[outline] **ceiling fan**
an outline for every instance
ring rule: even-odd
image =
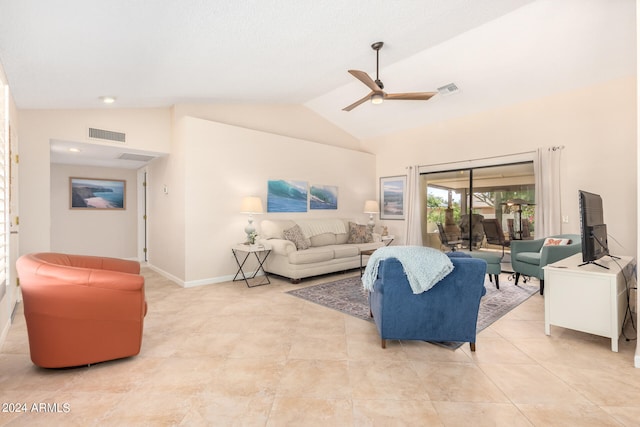
[[[348,72],[370,88],[371,92],[366,96],[343,109],[343,111],[350,111],[361,104],[369,100],[374,104],[381,104],[385,99],[394,100],[428,100],[438,92],[422,92],[389,94],[383,91],[384,87],[383,83],[379,79],[378,75],[379,61],[379,52],[384,43],[382,42],[374,42],[371,46],[376,52],[376,80],[374,81],[368,74],[363,71],[355,70],[348,70]]]

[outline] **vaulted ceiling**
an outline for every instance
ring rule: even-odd
[[[333,0],[311,1],[289,0],[162,0],[148,1],[112,0],[0,0],[0,58],[19,109],[159,107],[182,103],[303,104],[360,140],[486,109],[495,108],[636,73],[636,25],[634,0]],[[452,82],[461,90],[450,96],[437,95],[429,101],[387,101],[380,105],[365,103],[348,113],[341,109],[367,94],[369,89],[346,72],[349,68],[365,71],[375,79],[375,53],[369,45],[378,40],[386,43],[380,53],[380,77],[388,92],[433,91]],[[104,107],[98,98],[109,95],[118,98],[115,105]]]

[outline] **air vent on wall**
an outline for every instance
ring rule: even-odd
[[[440,87],[437,89],[439,93],[441,96],[445,96],[453,94],[459,92],[459,89],[455,83],[450,83],[450,84]]]
[[[117,159],[128,160],[144,162],[147,162],[154,159],[155,157],[153,156],[137,154],[129,153],[122,153]]]
[[[89,128],[89,138],[120,142],[126,142],[126,134],[121,132],[112,131],[94,128]]]

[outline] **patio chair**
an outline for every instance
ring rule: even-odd
[[[487,243],[502,246],[502,256],[504,256],[505,247],[509,247],[511,242],[505,239],[503,230],[498,219],[483,219],[482,222],[483,229],[485,234]]]
[[[460,239],[454,237],[452,240],[450,237],[445,231],[444,227],[441,223],[437,223],[438,231],[439,231],[439,235],[442,245],[449,247],[451,251],[455,251],[459,245],[460,245],[464,242]]]

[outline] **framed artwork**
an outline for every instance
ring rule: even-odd
[[[405,201],[406,175],[402,176],[384,177],[380,177],[380,194],[381,206],[380,219],[385,220],[401,220],[405,219]]]
[[[307,183],[303,181],[275,180],[268,180],[267,212],[307,212]]]
[[[117,180],[86,178],[70,177],[70,209],[95,209],[122,210],[126,209],[125,203],[126,197],[126,180]]]
[[[320,185],[311,185],[309,195],[310,193],[310,209],[317,210],[337,210],[338,198],[338,186]]]

